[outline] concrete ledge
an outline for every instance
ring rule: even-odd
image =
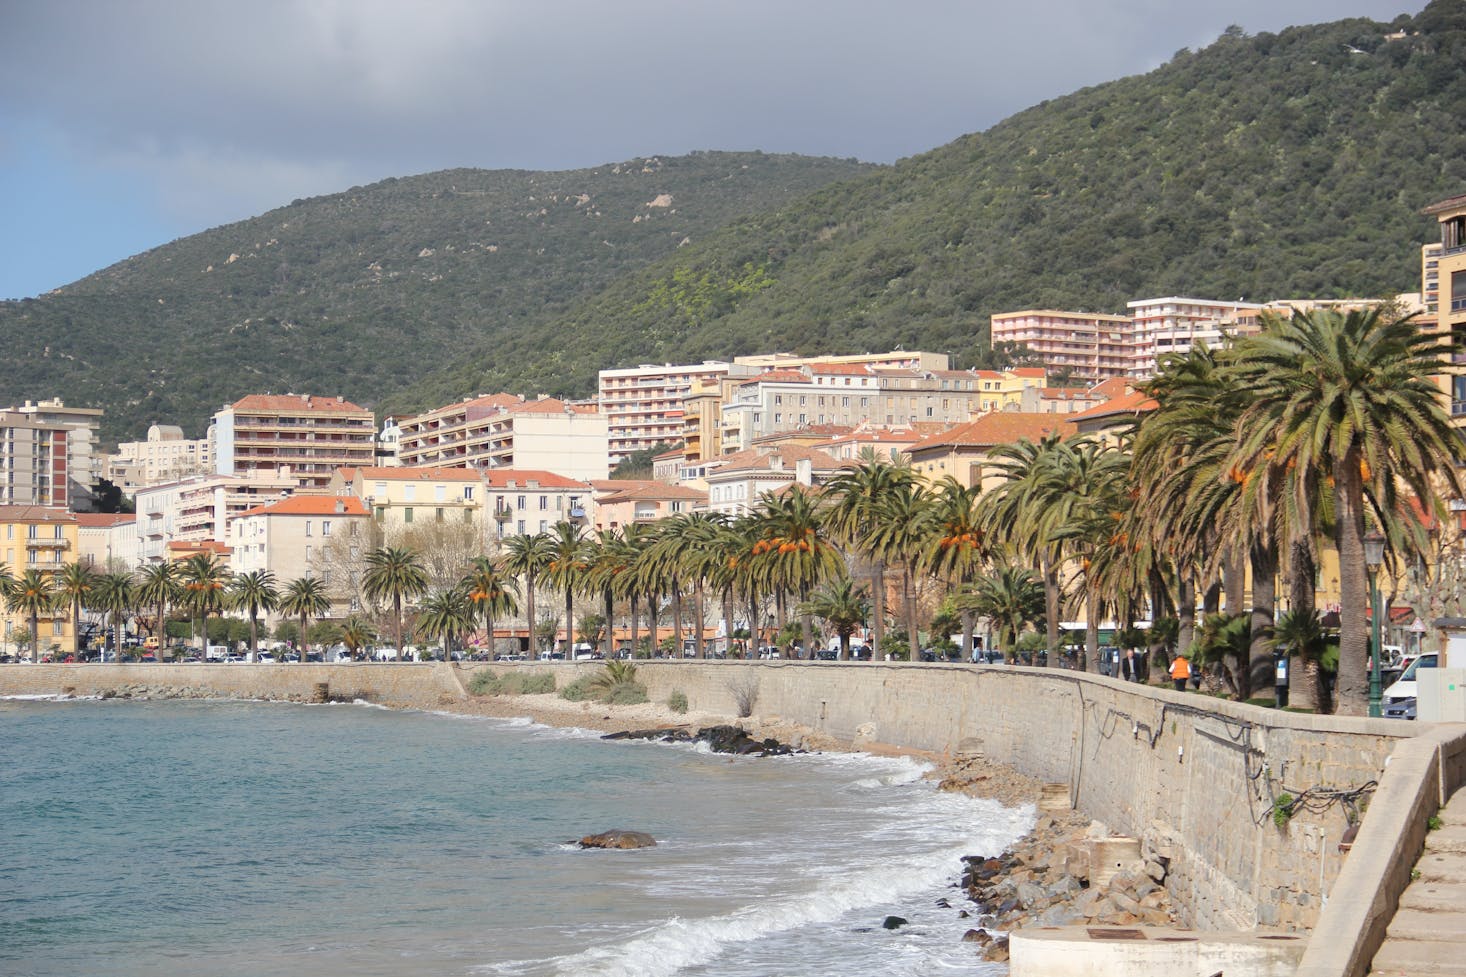
[[[1381,944],[1415,864],[1423,850],[1428,818],[1440,808],[1443,796],[1451,789],[1442,783],[1442,756],[1457,757],[1466,732],[1458,728],[1427,726],[1416,738],[1400,742],[1393,752],[1346,859],[1313,932],[1297,973],[1298,977],[1363,977]]]
[[[1299,934],[1261,932],[1203,932],[1138,926],[1130,927],[1061,927],[1026,929],[1009,934],[1010,977],[1212,977],[1217,974],[1257,977],[1291,977],[1303,952],[1307,938]]]

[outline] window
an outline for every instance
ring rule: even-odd
[[[526,531],[526,527],[525,520],[521,519],[517,521],[517,531],[519,535],[524,535]]]
[[[463,499],[466,501],[472,501],[474,497],[474,487],[470,485],[468,486],[464,486],[463,491]]]
[[[31,539],[38,538],[39,533],[38,531],[40,526],[32,524],[27,527],[27,537]]]
[[[360,548],[357,546],[351,546],[349,549],[349,556],[354,559],[360,557]]]
[[[435,509],[435,521],[440,523],[444,521],[445,514],[445,510],[442,506]]]
[[[387,512],[386,506],[377,506],[375,510],[375,518],[379,520],[384,520]]]
[[[412,507],[404,507],[403,512],[403,519],[404,523],[412,523],[414,520],[414,512]]]
[[[549,497],[545,495],[541,495],[538,500],[539,502],[539,509],[546,512],[549,508]]]
[[[415,492],[416,486],[412,484],[408,484],[404,486],[404,493],[403,497],[405,502],[411,502],[415,501]]]
[[[304,535],[309,538],[312,534],[312,522],[308,518],[304,523]]]
[[[305,558],[308,563],[312,560],[313,556],[313,547],[308,544],[305,548]]]
[[[53,635],[58,636],[64,634],[64,625],[65,623],[63,619],[57,619],[52,622]]]
[[[545,533],[548,528],[548,524],[546,520],[539,520],[539,533]]]
[[[331,524],[330,520],[322,520],[321,525],[321,535],[324,537],[330,536]]]
[[[517,497],[517,507],[519,510],[523,510],[527,508],[526,502],[527,498],[524,494]]]
[[[473,520],[473,511],[469,509],[462,510],[465,523],[471,523]]]
[[[385,482],[376,482],[374,485],[374,493],[379,497],[385,497],[387,493],[387,486]]]

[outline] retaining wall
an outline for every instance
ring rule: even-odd
[[[1337,848],[1348,823],[1343,805],[1324,799],[1278,826],[1272,817],[1275,796],[1318,788],[1352,790],[1380,779],[1399,741],[1422,730],[1417,724],[1287,713],[1054,669],[905,663],[675,662],[640,662],[638,674],[655,702],[680,689],[694,710],[735,715],[741,696],[752,696],[758,717],[798,722],[857,747],[891,746],[943,754],[979,753],[1044,781],[1068,783],[1075,805],[1119,833],[1141,837],[1171,856],[1169,885],[1187,912],[1186,922],[1200,929],[1312,928],[1345,858]],[[129,684],[207,688],[247,698],[309,698],[318,682],[329,682],[332,693],[392,704],[429,708],[460,697],[472,666],[351,664],[347,665],[49,665],[0,667],[0,694],[72,691],[82,696]],[[480,668],[553,669],[564,683],[598,664],[480,666]],[[1387,811],[1368,826],[1388,834]]]

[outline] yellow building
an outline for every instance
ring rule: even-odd
[[[52,578],[59,574],[67,563],[78,560],[78,525],[74,515],[62,509],[34,506],[0,506],[0,555],[7,570],[18,579],[28,570],[37,570]],[[43,613],[38,617],[39,651],[44,657],[54,645],[64,654],[73,651],[73,639],[70,610],[64,608]],[[29,647],[17,644],[11,636],[30,629],[29,616],[22,612],[10,612],[7,605],[4,609],[4,652],[12,654],[29,654]]]
[[[995,448],[1025,440],[1035,442],[1052,433],[1068,436],[1074,432],[1074,425],[1059,414],[1032,414],[1004,411],[985,414],[968,423],[957,426],[946,432],[923,439],[906,449],[913,469],[930,484],[950,475],[965,487],[981,486],[984,491],[991,489],[999,481],[988,465]]]
[[[1433,319],[1435,328],[1443,332],[1448,330],[1459,338],[1466,334],[1466,195],[1460,195],[1426,207],[1424,213],[1437,218],[1440,230],[1440,244],[1427,246],[1422,252],[1422,287],[1426,310],[1425,319]],[[1466,417],[1466,376],[1457,375],[1450,378],[1450,409],[1459,426]]]

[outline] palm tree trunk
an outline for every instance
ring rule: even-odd
[[[495,659],[494,643],[494,619],[491,600],[486,600],[485,619],[485,648],[491,662]]]
[[[1368,702],[1367,666],[1368,639],[1365,609],[1369,600],[1368,573],[1364,560],[1365,521],[1362,500],[1362,481],[1358,451],[1352,450],[1334,467],[1335,484],[1336,544],[1339,560],[1340,590],[1340,636],[1336,712],[1341,715],[1364,716]]]
[[[813,641],[812,615],[807,609],[801,613],[801,639],[803,646],[803,653],[807,660],[815,660]],[[806,606],[809,599],[809,589],[806,585],[801,588],[801,604]]]
[[[573,590],[567,585],[566,592],[565,610],[566,616],[566,636],[564,649],[566,660],[573,660],[573,648],[575,639],[574,630],[573,607]]]
[[[630,615],[630,634],[631,652],[634,658],[638,650],[639,626],[638,606],[639,602],[637,594],[633,592],[629,595]]]
[[[400,662],[405,654],[402,641],[403,626],[401,602],[400,596],[394,596],[394,631],[398,656]]]
[[[903,566],[902,572],[903,592],[908,633],[909,661],[914,662],[920,662],[920,639],[918,631],[917,613],[914,586],[914,575],[908,560]]]
[[[1278,567],[1278,547],[1271,537],[1265,540],[1256,540],[1250,549],[1252,577],[1251,638],[1248,667],[1244,672],[1243,699],[1250,698],[1254,691],[1264,695],[1276,686],[1271,679],[1273,672],[1273,657],[1269,642],[1273,629],[1276,599],[1276,575]]]
[[[674,647],[674,657],[678,659],[683,658],[682,647],[684,622],[680,583],[674,581],[672,591],[674,627],[675,634]]]
[[[606,658],[614,657],[615,647],[614,634],[615,630],[614,619],[614,596],[611,587],[607,586],[603,589],[603,596],[605,604],[606,638],[607,645]]]
[[[734,623],[733,614],[732,587],[725,587],[722,592],[722,609],[724,621],[725,643],[725,659],[732,657]]]
[[[695,657],[699,659],[706,659],[704,644],[704,623],[705,619],[704,598],[704,585],[700,575],[695,584],[694,593],[694,625],[696,629],[694,636]]]
[[[32,639],[32,662],[40,664],[39,645],[39,637],[38,614],[32,613],[29,617],[29,621]],[[117,642],[120,651],[120,637]]]
[[[1177,609],[1178,621],[1177,652],[1185,652],[1189,650],[1195,639],[1196,599],[1195,584],[1190,572],[1183,571],[1179,580]]]
[[[650,656],[656,656],[659,646],[659,595],[648,595],[648,612],[650,632]]]
[[[1047,664],[1053,664],[1058,652],[1059,637],[1060,591],[1057,570],[1049,554],[1046,550],[1040,557],[1040,571],[1045,597],[1045,613],[1046,643],[1048,658]]]
[[[251,660],[254,660],[257,656],[258,626],[258,616],[251,612],[250,621],[250,648]]]
[[[1086,582],[1085,599],[1086,611],[1085,634],[1085,660],[1079,663],[1081,671],[1097,673],[1101,671],[1101,663],[1099,653],[1099,628],[1100,602],[1097,590]]]
[[[79,661],[82,656],[81,640],[79,623],[80,619],[80,600],[72,600],[72,607],[73,656]],[[161,652],[161,639],[160,641],[160,654]]]
[[[871,569],[872,583],[873,633],[872,638],[875,649],[879,649],[882,645],[885,633],[885,581],[884,576],[885,570],[884,561],[878,557],[873,560]],[[873,649],[872,661],[876,660]]]
[[[1314,610],[1316,603],[1316,590],[1314,580],[1316,570],[1312,542],[1306,531],[1296,531],[1290,543],[1289,611],[1307,614]]]
[[[526,573],[527,646],[530,659],[535,659],[538,655],[536,644],[535,589],[535,575],[533,571]]]

